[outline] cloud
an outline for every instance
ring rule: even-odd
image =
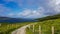
[[[44,8],[42,7],[40,7],[36,10],[27,9],[23,10],[23,12],[18,13],[19,18],[20,17],[29,18],[39,18],[44,16],[48,16],[46,15],[44,15]]]
[[[10,13],[9,12],[8,17],[14,16],[14,13]]]
[[[38,0],[36,1],[36,0],[4,0],[8,4],[8,7],[5,6],[5,4],[0,4],[0,15],[3,15],[3,16],[10,16],[10,17],[22,17],[22,18],[39,18],[44,16],[53,15],[54,14],[60,13],[60,0]],[[17,13],[14,12],[13,10],[15,10],[16,8],[12,9],[12,7],[14,7],[14,6],[17,7],[18,9],[20,9],[20,10],[16,10]],[[16,5],[14,5],[15,2],[17,4],[17,6]],[[22,11],[20,11],[22,7],[23,8]],[[27,8],[27,9],[24,9],[24,8]],[[9,6],[11,5],[12,7]],[[10,3],[11,1],[12,3]],[[32,6],[33,8],[31,8]],[[10,4],[9,3],[10,3]],[[13,3],[13,4],[12,3]],[[11,4],[12,4],[12,5]],[[18,6],[18,7],[17,6]],[[10,8],[9,7],[10,7]],[[37,8],[36,7],[37,7]],[[36,9],[35,9],[36,8]]]
[[[60,13],[60,0],[49,0],[49,4],[48,2],[49,7],[50,7],[54,10],[55,10],[56,13]]]
[[[32,14],[32,11],[28,9],[24,9],[26,10],[22,10],[24,11],[17,14],[19,15],[24,16],[28,16],[31,12]]]

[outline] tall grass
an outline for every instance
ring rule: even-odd
[[[41,22],[37,22],[37,23],[34,28],[35,28],[35,32],[32,32],[33,27],[32,26],[31,24],[30,30],[28,27],[27,29],[26,32],[27,30],[26,34],[39,34],[39,25],[40,25],[42,29],[41,28],[42,34],[52,34],[52,32],[51,27],[54,26],[55,30],[55,34],[60,34],[60,19],[56,19],[52,20],[48,20]]]
[[[1,23],[0,30],[0,34],[11,34],[11,32],[25,25],[30,24],[27,22],[23,23]]]

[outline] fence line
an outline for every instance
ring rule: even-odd
[[[51,26],[51,31],[52,33],[50,34],[54,34],[55,33],[55,29],[54,26]],[[44,33],[42,31],[42,26],[39,25],[39,31],[38,29],[39,33],[40,34]],[[35,32],[35,25],[32,25],[33,29],[32,31]]]

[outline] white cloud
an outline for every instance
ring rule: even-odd
[[[18,16],[27,16],[31,14],[33,12],[31,10],[27,9],[25,10],[21,11],[23,12],[18,13]]]
[[[39,18],[48,15],[48,14],[51,14],[52,15],[52,13],[55,13],[56,12],[56,13],[60,13],[60,0],[46,0],[49,1],[49,3],[47,2],[47,4],[45,3],[47,7],[44,6],[42,7],[39,5],[40,7],[35,10],[31,10],[31,9],[26,9],[21,12],[20,12],[18,14],[10,13],[8,14],[8,16],[15,16],[15,17],[17,16],[17,17],[24,17],[24,18]],[[3,14],[3,11],[5,13],[5,12],[12,12],[12,9],[10,9],[6,7],[3,4],[0,4],[0,13],[2,13]],[[23,0],[3,0],[6,1],[7,3],[12,1],[12,2],[16,2],[19,5],[19,7],[23,6]],[[45,8],[47,9],[47,11],[45,11]],[[47,8],[49,8],[48,10]],[[54,10],[53,12],[52,10]],[[40,4],[40,3],[37,3]],[[46,15],[45,15],[46,12]],[[28,1],[30,1],[28,0]],[[53,9],[51,10],[51,9]],[[49,13],[47,14],[47,13]],[[29,4],[29,3],[28,3]],[[41,4],[42,5],[42,4]],[[45,8],[44,7],[45,7]],[[5,12],[4,11],[5,11]]]
[[[49,3],[48,4],[50,8],[51,6],[54,11],[55,9],[55,12],[60,13],[60,0],[49,0]]]
[[[14,16],[14,13],[10,13],[9,12],[8,17]]]
[[[18,17],[19,16],[26,18],[39,18],[47,15],[44,15],[44,8],[42,7],[40,7],[36,10],[31,10],[29,9],[23,10],[23,12],[18,13]]]
[[[60,0],[55,0],[57,5],[60,4]]]

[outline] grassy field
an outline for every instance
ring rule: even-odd
[[[42,30],[42,34],[51,34],[52,32],[51,31],[51,27],[54,26],[55,28],[55,34],[60,34],[60,17],[59,19],[47,20],[40,22],[30,22],[18,23],[0,23],[1,24],[0,29],[0,34],[11,34],[11,32],[25,25],[32,23],[38,23],[34,25],[35,27],[34,26],[35,31],[33,33],[32,29],[33,31],[33,26],[31,24],[30,29],[28,28],[25,30],[27,31],[26,34],[39,34],[39,24],[41,26]]]
[[[52,30],[51,29],[53,25],[55,29],[55,33],[53,34],[60,34],[60,17],[59,19],[47,20],[40,22],[36,22],[37,24],[33,26],[35,26],[34,29],[34,33],[33,30],[32,32],[33,28],[31,24],[30,29],[28,28],[25,30],[27,31],[26,34],[39,34],[39,24],[41,27],[42,34],[52,34]]]
[[[60,34],[60,14],[52,16],[43,17],[45,18],[41,18],[35,19],[39,21],[35,22],[29,22],[17,23],[0,23],[0,34],[11,34],[11,32],[25,25],[33,23],[33,24],[36,23],[38,23],[34,25],[35,26],[34,29],[34,33],[33,31],[33,25],[30,26],[31,27],[26,29],[26,34],[39,34],[39,24],[41,27],[41,33],[44,34],[52,34],[51,30],[52,31],[51,29],[53,25],[54,27],[54,32],[55,30],[54,34]]]
[[[11,34],[11,32],[25,25],[30,24],[27,22],[23,22],[25,23],[0,23],[0,34]]]

